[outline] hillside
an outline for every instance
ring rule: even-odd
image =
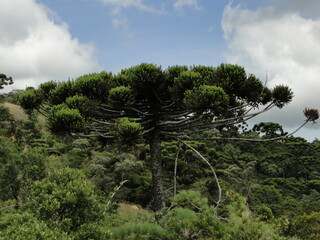
[[[8,102],[3,102],[5,103],[0,103],[0,105],[1,105],[9,109],[10,112],[16,121],[27,121],[28,119],[28,118],[27,114],[25,114],[24,110],[18,105]],[[45,122],[45,117],[41,115],[38,116],[38,121],[42,124],[46,123]]]

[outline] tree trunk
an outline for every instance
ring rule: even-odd
[[[157,211],[161,209],[165,206],[164,202],[163,181],[162,166],[161,145],[160,133],[159,129],[155,129],[150,135],[149,144],[150,147],[151,163],[152,180],[153,184],[153,207],[155,211]]]

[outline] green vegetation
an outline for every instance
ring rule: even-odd
[[[288,86],[276,86],[273,90],[263,86],[262,82],[253,75],[248,75],[243,68],[237,65],[223,64],[217,67],[194,66],[189,68],[185,66],[174,66],[164,70],[154,64],[143,64],[122,70],[118,75],[104,72],[97,74],[91,74],[80,77],[74,81],[59,83],[48,82],[40,85],[38,89],[29,89],[21,94],[19,102],[26,112],[35,110],[48,115],[47,122],[48,128],[53,132],[85,133],[90,136],[96,135],[109,139],[116,139],[127,145],[131,145],[141,137],[148,142],[149,147],[152,178],[153,200],[153,209],[158,210],[164,207],[165,203],[161,149],[161,142],[171,140],[181,140],[181,135],[190,139],[195,132],[202,133],[209,129],[222,129],[241,123],[274,107],[281,108],[292,100],[293,94]],[[263,108],[260,112],[252,113],[248,110],[259,106]]]
[[[286,85],[267,90],[255,76],[245,74],[242,67],[231,65],[222,65],[216,68],[197,66],[189,68],[182,66],[171,67],[164,71],[155,65],[143,64],[126,70],[115,76],[109,73],[89,74],[76,80],[61,83],[49,82],[43,84],[38,88],[8,94],[1,96],[7,107],[0,108],[0,239],[34,239],[91,240],[118,239],[183,240],[192,239],[249,240],[320,239],[320,141],[308,142],[302,138],[288,137],[281,125],[274,123],[259,123],[251,129],[246,129],[245,119],[254,116],[243,112],[248,107],[262,107],[262,112],[273,106],[281,108],[291,101],[292,93]],[[305,109],[306,123],[318,119],[318,111],[314,109]],[[16,106],[17,102],[23,106],[26,114],[24,118]],[[39,112],[47,115],[46,122],[39,121]]]

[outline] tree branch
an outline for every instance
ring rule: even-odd
[[[297,132],[309,122],[311,120],[306,120],[302,125],[297,128],[297,129],[290,133],[285,135],[273,138],[263,139],[242,138],[228,138],[222,137],[204,138],[179,138],[182,140],[193,140],[197,141],[202,140],[218,140],[235,141],[239,141],[256,142],[264,142],[281,140],[287,138],[291,136]]]
[[[220,206],[219,205],[221,201],[222,194],[222,190],[216,173],[214,169],[208,160],[194,148],[192,146],[185,142],[179,139],[177,140],[185,145],[197,154],[210,168],[214,176],[214,178],[216,182],[218,189],[218,199],[219,200],[215,201],[216,206]]]

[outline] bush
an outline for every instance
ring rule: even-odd
[[[81,228],[83,224],[87,224],[97,222],[103,218],[103,209],[98,197],[94,191],[94,185],[87,179],[82,171],[74,169],[65,168],[54,172],[42,180],[35,182],[31,190],[30,203],[29,202],[30,208],[40,220],[47,221],[52,225],[57,227],[67,232],[71,232],[76,231]]]
[[[48,240],[73,240],[73,238],[67,236],[67,234],[60,231],[56,229],[52,229],[44,222],[39,220],[29,213],[25,212],[26,213],[19,214],[15,213],[15,214],[4,215],[0,217],[0,240],[16,240],[20,239],[27,240],[43,239]]]
[[[160,226],[152,223],[148,223],[144,222],[146,223],[126,223],[121,226],[110,229],[110,233],[111,239],[126,239],[145,240],[149,240],[166,239],[166,231]]]
[[[296,217],[293,221],[291,228],[291,235],[296,236],[297,236],[303,240],[309,240],[320,239],[320,212],[314,212],[310,214],[306,214]]]

